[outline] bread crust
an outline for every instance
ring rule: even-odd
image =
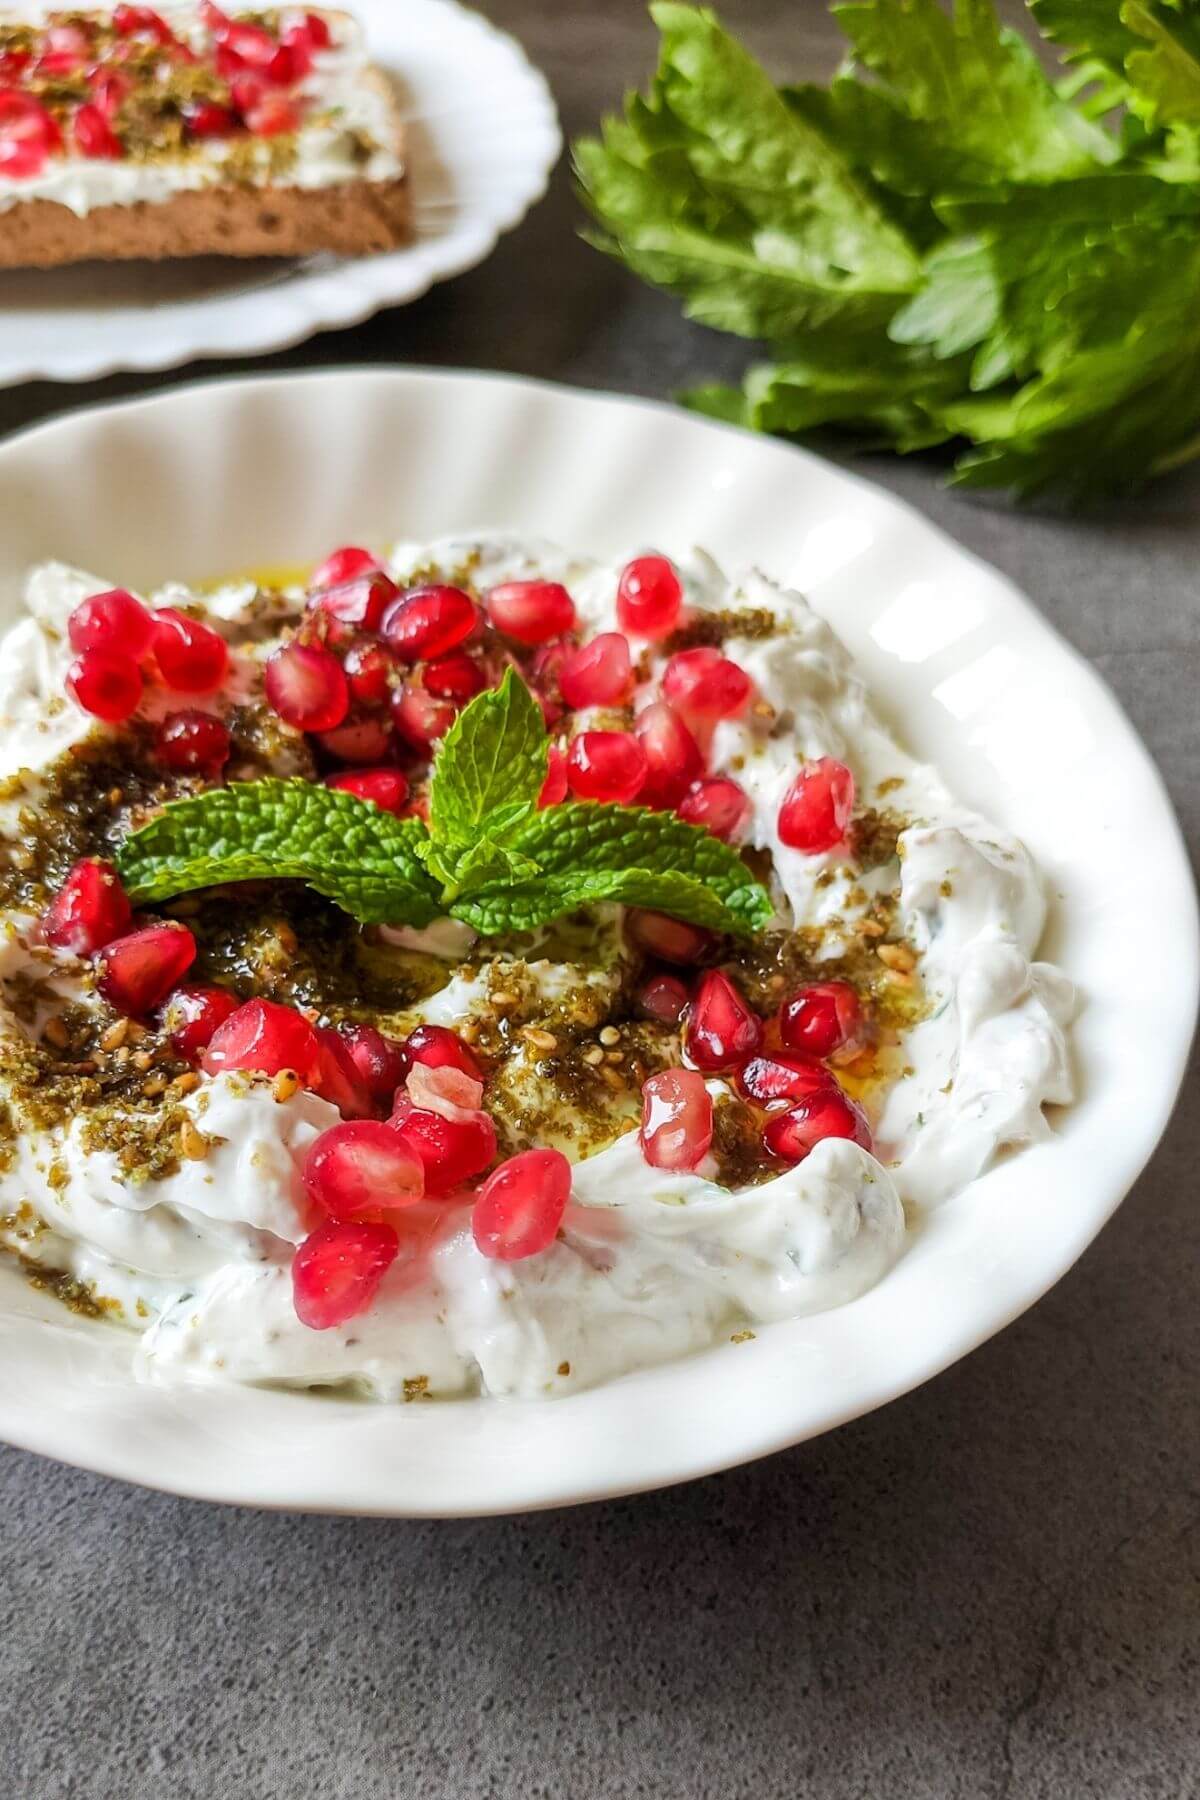
[[[163,201],[101,206],[80,217],[58,202],[39,199],[20,202],[0,213],[0,268],[48,268],[85,260],[161,260],[206,255],[238,257],[289,257],[328,251],[352,257],[395,249],[408,240],[412,208],[405,178],[385,182],[349,181],[312,189],[264,186],[225,186],[183,191]]]

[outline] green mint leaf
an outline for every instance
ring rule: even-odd
[[[498,689],[485,690],[466,706],[441,742],[434,766],[430,799],[430,831],[437,845],[471,846],[484,830],[498,844],[531,815],[547,775],[548,738],[541,710],[529,690],[510,667]]]
[[[444,910],[419,854],[427,833],[419,819],[400,819],[346,792],[299,780],[266,779],[230,785],[170,803],[160,815],[128,837],[117,856],[117,866],[132,900],[146,904],[206,886],[256,879],[299,879],[363,922],[427,925]]]
[[[1030,0],[1030,9],[1040,29],[1053,42],[1069,50],[1067,60],[1074,63],[1095,62],[1123,75],[1127,53],[1136,46],[1136,37],[1122,21],[1122,0]]]
[[[646,907],[718,932],[745,936],[766,921],[757,904],[751,901],[745,910],[734,911],[716,898],[711,889],[695,878],[670,871],[612,868],[563,876],[539,877],[535,883],[481,889],[452,904],[451,913],[482,933],[495,934],[527,930],[584,907],[607,902]]]
[[[441,898],[446,905],[470,890],[490,884],[525,882],[536,878],[539,872],[536,863],[500,844],[486,833],[466,847],[441,845],[432,840],[422,847],[422,858],[429,870],[441,884]]]
[[[1129,30],[1146,43],[1127,52],[1124,65],[1135,94],[1135,104],[1151,124],[1200,125],[1200,13],[1190,6],[1158,3],[1154,0],[1125,0],[1120,17]]]

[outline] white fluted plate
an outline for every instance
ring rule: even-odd
[[[418,299],[435,283],[477,265],[543,194],[563,144],[550,88],[515,40],[454,0],[350,0],[364,27],[372,57],[394,83],[407,135],[415,230],[413,242],[394,252],[355,260],[325,256],[293,261],[202,258],[160,263],[89,263],[61,269],[0,272],[0,387],[34,379],[88,381],[122,370],[150,371],[175,367],[197,358],[252,355],[283,349],[325,329],[354,326],[379,310]]]
[[[805,453],[660,406],[486,375],[368,370],[208,384],[62,418],[0,446],[0,627],[14,618],[27,566],[57,556],[136,588],[318,558],[332,544],[502,528],[543,535],[609,559],[652,544],[672,553],[702,543],[733,569],[753,563],[808,593],[852,650],[893,726],[916,754],[940,765],[963,798],[1019,833],[1041,863],[1054,899],[1046,952],[1078,982],[1085,1003],[1073,1035],[1081,1097],[1055,1117],[1053,1138],[1011,1156],[929,1217],[885,1280],[850,1305],[541,1405],[480,1400],[388,1407],[262,1388],[138,1386],[131,1374],[132,1338],[111,1326],[78,1320],[0,1266],[0,1438],[86,1467],[183,1494],[257,1505],[400,1515],[455,1515],[537,1508],[650,1488],[738,1463],[826,1431],[924,1382],[1016,1317],[1064,1274],[1126,1194],[1163,1131],[1181,1078],[1197,1010],[1196,897],[1177,825],[1154,765],[1104,683],[1010,584],[888,495]]]

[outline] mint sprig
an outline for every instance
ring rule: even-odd
[[[767,925],[773,914],[770,898],[735,851],[702,829],[645,808],[574,801],[538,811],[550,745],[539,706],[511,669],[501,685],[470,702],[439,746],[432,774],[429,827],[417,818],[400,819],[344,791],[295,779],[235,783],[175,802],[124,842],[116,862],[131,900],[144,904],[212,885],[256,879],[300,879],[362,922],[424,926],[437,916],[452,915],[488,935],[528,929],[589,905],[609,900],[658,910],[713,930],[743,936]]]

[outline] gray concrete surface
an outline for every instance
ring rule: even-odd
[[[656,1496],[523,1520],[409,1525],[259,1515],[178,1502],[0,1451],[0,1797],[4,1800],[378,1800],[532,1796],[680,1796],[687,1800],[1185,1800],[1200,1793],[1200,1449],[1196,1087],[1194,1081],[1148,1174],[1080,1266],[1027,1318],[918,1394],[819,1442],[740,1471]],[[1193,846],[1200,828],[1200,475],[1185,476],[1102,523],[1022,516],[945,495],[935,465],[871,462],[867,470],[1012,576],[1114,685],[1163,767]],[[365,328],[320,340],[265,367],[368,360],[476,364],[656,395],[706,371],[736,370],[740,348],[679,324],[677,311],[580,246],[564,171],[550,199],[484,268]],[[490,15],[520,34],[551,76],[570,129],[583,127],[646,67],[652,40],[636,0],[487,0]],[[813,0],[742,0],[725,11],[782,70],[832,65],[835,35]],[[156,384],[114,380],[86,390],[34,386],[0,396],[0,429],[69,405]]]

